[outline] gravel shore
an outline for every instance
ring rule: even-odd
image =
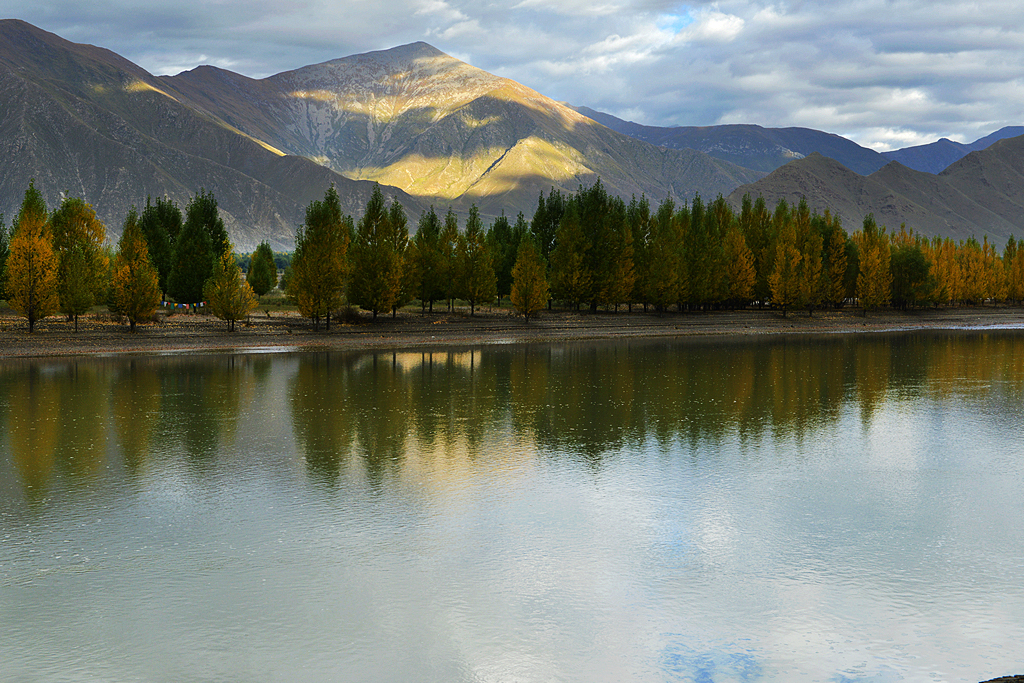
[[[658,314],[637,312],[545,312],[529,323],[504,311],[479,310],[473,317],[466,311],[423,313],[411,308],[400,311],[397,317],[383,316],[373,323],[367,313],[352,322],[332,324],[331,329],[315,331],[311,323],[294,313],[256,314],[230,332],[227,323],[206,315],[175,315],[138,327],[134,333],[105,314],[82,316],[78,331],[61,317],[52,317],[37,323],[36,331],[29,335],[25,321],[9,312],[0,316],[0,357],[29,357],[196,352],[399,348],[629,338],[669,338],[806,334],[840,334],[917,330],[1024,329],[1024,308],[980,307],[954,309],[932,309],[903,312],[885,310],[863,315],[860,310],[818,311],[809,317],[806,311],[791,312],[785,316],[776,311],[758,310]]]

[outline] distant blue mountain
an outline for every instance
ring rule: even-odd
[[[881,153],[887,159],[899,162],[909,168],[935,174],[939,173],[971,152],[986,149],[995,142],[1005,139],[1024,135],[1024,126],[1009,126],[999,130],[970,144],[958,143],[944,138],[929,144],[905,148]]]
[[[897,161],[908,168],[934,174],[939,173],[971,152],[986,149],[995,142],[1024,134],[1024,126],[1007,127],[969,144],[957,143],[944,138],[933,143],[880,153],[861,146],[841,136],[805,128],[766,128],[755,125],[738,125],[659,127],[637,124],[585,107],[575,107],[576,111],[615,131],[659,146],[677,149],[689,148],[750,169],[768,173],[790,162],[817,153],[837,161],[848,169],[866,176],[878,171],[891,161]]]

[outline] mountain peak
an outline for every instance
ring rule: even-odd
[[[446,53],[423,41],[415,42],[368,54],[387,54],[406,59],[415,58],[429,58],[446,57],[454,59]]]

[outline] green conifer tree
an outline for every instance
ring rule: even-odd
[[[380,312],[390,310],[399,299],[402,282],[401,259],[395,248],[395,235],[380,187],[376,185],[363,214],[357,225],[355,238],[352,248],[352,277],[350,287],[350,297],[353,302],[372,313],[374,321]]]
[[[265,240],[258,245],[252,256],[246,279],[252,288],[257,297],[261,297],[273,289],[277,283],[277,268],[270,245]]]
[[[471,316],[475,314],[475,306],[484,301],[494,300],[496,293],[495,276],[478,209],[474,204],[469,211],[464,237],[459,246],[459,267],[460,283],[459,290],[461,297],[470,304]]]

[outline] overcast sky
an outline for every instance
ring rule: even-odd
[[[518,81],[551,97],[650,125],[700,125],[752,123],[773,127],[802,126],[837,133],[879,150],[931,142],[942,136],[967,143],[1007,125],[1024,125],[1024,8],[1016,1],[941,2],[872,0],[765,2],[747,0],[679,3],[656,0],[525,0],[503,4],[474,0],[295,0],[291,2],[220,0],[110,0],[0,0],[0,16],[22,19],[68,39],[107,47],[156,74],[172,74],[207,63],[257,78],[335,58],[421,40],[485,70]]]

